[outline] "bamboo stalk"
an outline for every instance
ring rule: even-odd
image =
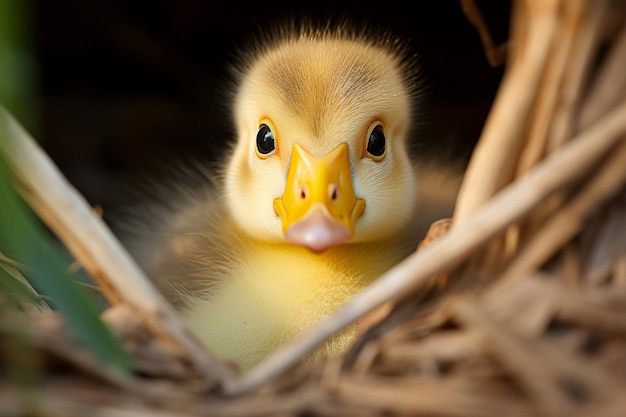
[[[211,356],[188,332],[174,310],[158,292],[100,218],[96,216],[82,196],[69,184],[42,149],[7,111],[0,105],[0,153],[18,182],[18,190],[39,216],[61,240],[84,268],[94,277],[105,291],[105,296],[115,302],[123,302],[144,319],[149,328],[167,344],[187,357],[211,386],[228,378],[232,372]]]

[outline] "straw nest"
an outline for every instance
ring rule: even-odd
[[[0,392],[0,415],[19,415],[39,409],[53,415],[142,416],[275,416],[279,415],[440,416],[614,416],[626,414],[626,245],[626,2],[605,0],[517,0],[513,6],[510,38],[506,45],[494,46],[474,1],[461,1],[468,18],[476,25],[491,64],[506,64],[506,73],[462,184],[453,218],[436,222],[416,253],[387,273],[331,318],[284,347],[247,374],[241,375],[200,347],[114,239],[106,227],[65,181],[32,140],[17,141],[3,150],[21,186],[22,195],[97,282],[110,305],[103,318],[123,337],[137,373],[131,381],[108,371],[74,343],[55,314],[38,315],[29,328],[34,345],[46,354],[44,381],[27,402],[4,380]],[[347,355],[312,365],[301,359],[325,339],[357,319],[369,323]]]

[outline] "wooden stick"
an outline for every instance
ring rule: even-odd
[[[618,103],[626,91],[626,72],[625,68],[626,58],[626,26],[625,24],[615,39],[607,57],[594,81],[590,91],[581,110],[577,125],[577,130],[583,129],[595,122],[610,108]]]
[[[128,306],[144,319],[149,328],[169,344],[188,356],[191,362],[210,385],[230,378],[231,371],[211,356],[188,332],[174,310],[158,292],[100,218],[94,214],[91,208],[81,195],[69,184],[42,149],[6,110],[0,105],[0,153],[18,182],[18,188],[23,197],[40,217],[60,239],[83,266],[106,291],[105,295]]]
[[[573,1],[566,4],[562,19],[558,22],[552,42],[549,62],[542,75],[538,89],[538,95],[533,107],[532,115],[525,142],[517,164],[516,177],[520,176],[531,168],[543,158],[548,140],[548,135],[554,115],[559,104],[558,99],[564,86],[563,76],[570,64],[568,60],[571,50],[574,46],[574,31],[578,30],[579,24],[573,24],[586,20],[584,16],[586,3],[579,1]]]
[[[384,303],[412,292],[429,282],[430,278],[435,274],[448,272],[482,245],[539,204],[556,190],[580,178],[617,142],[626,134],[626,101],[596,124],[566,145],[561,151],[549,157],[523,178],[503,190],[480,210],[465,221],[452,228],[447,234],[410,256],[390,270],[359,294],[350,302],[329,318],[319,323],[302,336],[288,343],[276,351],[248,373],[238,378],[228,381],[224,387],[225,393],[234,395],[253,389],[290,368],[324,341],[345,327]]]
[[[593,240],[593,247],[585,251],[584,258],[580,260],[584,267],[580,270],[585,282],[592,286],[598,286],[606,277],[610,276],[611,272],[616,261],[620,256],[626,256],[626,216],[626,201],[620,202],[619,200],[612,203],[603,213],[595,217],[600,217],[602,224],[598,232]],[[618,294],[622,291],[616,291]]]
[[[485,54],[489,63],[493,68],[501,65],[505,62],[506,56],[506,43],[496,47],[488,27],[479,9],[474,0],[461,0],[461,7],[468,20],[475,26],[481,40]]]
[[[456,331],[435,332],[422,339],[408,343],[390,344],[381,352],[382,360],[388,360],[404,364],[427,361],[454,362],[469,358],[475,358],[481,356],[484,352],[483,341],[475,332],[471,332],[464,330],[454,330]]]
[[[623,188],[626,182],[626,138],[623,138],[622,143],[608,161],[603,164],[600,171],[571,202],[556,213],[553,218],[540,228],[517,256],[509,267],[487,292],[489,294],[496,294],[513,285],[538,268],[575,235],[584,225],[586,219],[592,211]]]
[[[575,415],[575,410],[580,404],[572,400],[567,401],[566,392],[562,385],[564,381],[571,381],[580,386],[590,397],[589,403],[605,403],[609,399],[620,398],[623,387],[619,380],[598,366],[552,345],[522,337],[503,325],[492,320],[481,307],[479,299],[472,302],[466,298],[460,298],[451,305],[456,319],[470,330],[478,332],[486,341],[485,345],[497,359],[501,363],[518,379],[520,383],[531,395],[545,414],[554,416]]]
[[[477,146],[472,157],[460,188],[454,213],[454,224],[462,222],[501,189],[512,180],[519,153],[523,143],[523,133],[537,93],[537,88],[550,57],[550,47],[558,22],[558,6],[560,2],[556,0],[537,2],[527,0],[519,2],[518,8],[523,8],[530,14],[525,21],[516,21],[517,32],[524,32],[527,36],[514,36],[513,40],[516,44],[507,70]]]
[[[412,415],[473,417],[526,416],[530,411],[527,406],[520,401],[512,398],[496,398],[458,387],[437,380],[429,381],[405,381],[393,383],[383,382],[370,378],[343,377],[337,387],[337,396],[345,402],[368,406],[373,408],[391,411],[391,415]]]
[[[600,332],[604,332],[608,334],[622,336],[626,335],[626,322],[623,316],[623,310],[619,311],[615,311],[609,307],[605,306],[599,306],[583,294],[572,291],[562,291],[555,296],[556,316],[563,319],[576,322]]]
[[[613,282],[613,288],[621,293],[626,291],[626,252],[618,258],[613,266],[613,275],[614,273]]]
[[[558,374],[558,370],[541,356],[533,340],[521,337],[508,327],[493,321],[480,307],[477,300],[470,300],[459,298],[452,306],[456,322],[460,322],[466,329],[474,331],[484,338],[484,345],[519,383],[528,393],[539,409],[542,415],[557,416],[571,415],[576,404],[568,402],[564,394],[556,385]]]
[[[568,56],[566,70],[563,75],[562,88],[560,89],[559,100],[549,131],[547,152],[550,153],[555,151],[576,132],[574,129],[575,123],[574,119],[579,110],[583,97],[590,70],[598,53],[598,43],[601,32],[601,27],[605,18],[608,7],[608,1],[604,0],[586,1],[582,16],[576,16],[570,21],[565,23],[577,29],[570,36],[575,46]],[[566,2],[568,9],[578,2]]]
[[[606,11],[608,1],[600,0],[592,2],[586,0],[564,1],[561,6],[558,27],[552,42],[552,52],[537,93],[537,99],[533,109],[524,143],[517,167],[516,177],[520,177],[535,164],[571,137],[575,130],[570,125],[579,108],[580,101],[587,74],[595,54],[600,30],[598,30]],[[543,221],[545,217],[559,208],[563,201],[556,195],[519,227],[519,234],[514,235],[522,241],[526,235],[533,233],[534,228]]]

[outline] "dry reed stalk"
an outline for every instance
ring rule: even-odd
[[[576,128],[578,131],[587,127],[599,119],[604,112],[613,107],[622,100],[626,99],[625,95],[626,91],[626,71],[624,71],[624,62],[626,62],[626,25],[622,25],[621,30],[617,33],[613,42],[613,46],[594,80],[586,99],[585,103],[582,105],[579,117],[575,122]]]
[[[480,37],[489,64],[493,67],[500,66],[505,62],[507,51],[506,49],[507,45],[503,44],[496,46],[494,42],[488,27],[484,19],[480,10],[474,0],[460,0],[461,7],[466,17],[476,28]]]
[[[519,334],[529,338],[538,338],[543,335],[554,315],[555,301],[559,288],[555,285],[550,285],[552,276],[544,273],[535,273],[513,287],[509,287],[506,291],[499,292],[497,296],[488,297],[484,292],[480,293],[480,298],[484,303],[484,310],[491,317],[496,317],[516,330]],[[536,296],[541,293],[541,297]]]
[[[487,348],[499,363],[512,374],[534,401],[541,415],[553,416],[574,415],[581,406],[578,396],[584,396],[586,406],[591,407],[609,402],[619,397],[624,384],[616,380],[608,374],[573,352],[566,351],[539,340],[528,339],[518,334],[510,327],[489,317],[480,306],[479,300],[459,299],[453,306],[456,319],[470,330],[477,331],[485,340]]]
[[[394,380],[385,382],[378,379],[343,377],[337,388],[337,394],[344,401],[371,407],[380,410],[384,410],[401,415],[421,415],[471,417],[524,416],[528,415],[528,410],[522,403],[511,401],[501,401],[497,398],[481,395],[468,389],[461,389],[448,385],[443,381],[427,381]]]
[[[548,137],[546,153],[551,153],[558,149],[563,143],[571,138],[574,133],[575,119],[580,107],[592,67],[598,57],[599,49],[599,43],[602,37],[603,25],[605,20],[609,2],[605,0],[595,1],[585,1],[585,9],[581,16],[576,16],[569,22],[564,22],[564,26],[571,25],[575,30],[570,36],[574,46],[570,51],[560,87],[558,102],[555,110]],[[571,5],[567,2],[566,7]]]
[[[4,108],[0,108],[0,126],[4,129],[0,143],[0,152],[14,176],[21,195],[45,223],[59,238],[87,271],[98,283],[107,299],[114,304],[122,303],[134,311],[164,344],[171,347],[172,354],[186,358],[198,374],[203,376],[208,384],[212,386],[230,377],[231,371],[212,357],[189,333],[174,310],[157,291],[100,218],[96,216],[85,200],[66,180],[41,148]]]
[[[455,330],[456,331],[444,331],[430,334],[418,340],[412,340],[404,343],[388,344],[379,348],[381,357],[379,359],[383,364],[386,360],[406,366],[413,364],[423,364],[441,362],[453,362],[465,360],[469,358],[478,357],[484,353],[482,346],[482,340],[476,333],[472,332]]]
[[[576,196],[571,203],[567,203],[531,237],[511,264],[489,291],[496,294],[504,288],[519,281],[541,266],[580,231],[593,210],[597,210],[600,205],[624,188],[626,184],[626,134],[620,145],[603,165],[600,170]]]
[[[552,96],[553,100],[549,107],[542,110],[538,104],[536,114],[543,118],[543,130],[538,132],[531,129],[536,125],[534,120],[530,120],[531,130],[525,142],[526,146],[520,157],[518,168],[518,176],[522,175],[541,158],[556,150],[576,132],[576,118],[582,105],[586,107],[598,104],[589,101],[583,96],[588,86],[589,80],[595,78],[591,71],[600,54],[600,48],[604,35],[603,23],[606,21],[609,2],[605,0],[592,2],[577,1],[563,3],[563,18],[560,24],[560,29],[554,41],[554,56],[561,56],[567,59],[563,61],[553,58],[547,68],[545,77],[550,80],[540,89],[539,104],[545,96]],[[522,226],[522,239],[541,226],[545,219],[561,207],[563,203],[563,195],[554,195],[541,208],[536,210]],[[611,107],[604,107],[602,111],[608,111]],[[547,78],[556,73],[557,77]],[[554,71],[555,66],[560,71]],[[561,65],[566,62],[566,66]]]
[[[472,302],[468,300],[460,300],[453,304],[457,319],[469,329],[476,332],[484,338],[486,346],[509,371],[521,382],[539,411],[543,414],[551,416],[567,415],[573,411],[572,406],[558,389],[553,382],[557,377],[556,372],[548,367],[541,361],[537,359],[536,347],[528,340],[522,338],[503,325],[497,324],[484,313],[476,301]]]
[[[623,215],[626,208],[626,201],[617,199],[602,215],[602,219],[597,238],[591,235],[593,233],[588,233],[580,238],[591,241],[583,250],[587,255],[581,258],[581,281],[588,286],[599,286],[604,282],[611,273],[613,267],[612,263],[622,255],[619,251],[626,247],[626,234],[622,232],[626,229],[626,216]],[[589,250],[585,248],[589,246]]]
[[[598,330],[614,336],[623,337],[626,333],[626,322],[623,316],[623,311],[614,312],[610,309],[610,305],[603,304],[595,297],[590,297],[580,293],[572,291],[561,291],[554,299],[556,317],[580,323],[584,326]],[[611,301],[610,294],[603,294]]]
[[[516,162],[523,145],[523,133],[534,102],[543,72],[550,59],[550,45],[558,24],[558,9],[560,2],[556,0],[538,2],[530,0],[519,0],[515,6],[510,55],[506,72],[478,143],[469,164],[460,188],[454,212],[454,223],[461,223],[513,179]]]
[[[544,155],[549,136],[548,134],[556,109],[564,73],[569,65],[570,52],[574,42],[574,37],[571,32],[575,30],[573,21],[585,21],[584,16],[587,11],[584,2],[575,1],[567,4],[571,6],[566,8],[563,19],[558,22],[554,37],[545,41],[551,43],[551,56],[540,82],[539,88],[540,92],[535,102],[533,112],[530,117],[528,130],[519,159],[515,176],[518,177],[540,161]]]

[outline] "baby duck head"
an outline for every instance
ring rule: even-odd
[[[237,142],[226,169],[225,181],[226,203],[237,224],[251,236],[265,241],[294,243],[318,252],[347,243],[376,242],[396,234],[408,221],[412,213],[415,190],[414,175],[406,144],[411,121],[414,78],[398,44],[387,38],[379,39],[331,30],[322,32],[304,31],[278,37],[258,49],[242,69],[234,103],[234,120],[237,131]]]

